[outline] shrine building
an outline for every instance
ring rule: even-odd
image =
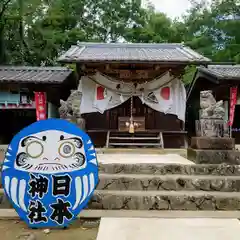
[[[80,127],[85,129],[91,137],[97,147],[147,147],[174,148],[187,147],[187,133],[185,129],[186,95],[186,91],[182,79],[186,66],[191,65],[199,65],[206,66],[211,60],[201,55],[182,44],[145,44],[105,43],[81,43],[72,47],[57,60],[63,64],[69,63],[76,64],[76,70],[79,81],[77,89],[73,89],[71,94],[67,101],[62,101],[60,114],[62,118],[72,118]]]

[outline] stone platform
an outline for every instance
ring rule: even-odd
[[[173,153],[165,154],[148,153],[142,154],[141,150],[139,153],[134,153],[130,154],[125,152],[119,153],[98,154],[98,162],[101,164],[119,164],[117,163],[124,164],[140,164],[144,163],[151,164],[195,164],[191,161],[190,161],[186,158],[177,154],[171,154]]]

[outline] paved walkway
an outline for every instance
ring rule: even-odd
[[[187,159],[177,154],[125,154],[121,153],[123,154],[98,154],[98,162],[101,163],[121,163],[125,164],[140,163],[162,163],[167,164],[165,163],[174,164],[194,164],[194,163]]]
[[[238,219],[211,219],[207,218],[195,219],[157,219],[135,218],[102,218],[101,221],[99,230],[97,240],[166,240],[224,240],[228,239],[231,240],[239,240],[240,229],[240,225]]]

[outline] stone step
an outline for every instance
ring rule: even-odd
[[[145,148],[133,147],[129,148],[123,147],[124,148],[117,147],[119,148],[97,148],[96,150],[97,154],[133,154],[150,155],[154,154],[152,155],[159,154],[157,155],[172,154],[177,154],[183,157],[186,157],[187,155],[187,149],[173,149],[163,148],[165,149],[159,148]]]
[[[97,209],[120,210],[219,210],[223,211],[240,210],[240,193],[238,192],[228,193],[230,192],[215,192],[193,191],[118,191],[96,190],[93,197],[91,201],[88,205],[87,209]]]
[[[227,165],[221,164],[223,165],[215,164],[194,164],[190,165],[186,164],[187,165],[181,164],[152,164],[148,163],[144,164],[116,164],[118,163],[110,164],[105,164],[99,163],[99,171],[101,175],[101,173],[116,174],[139,174],[162,175],[168,175],[172,174],[183,175],[203,175],[226,176],[240,176],[240,165]],[[0,172],[0,187],[1,185],[1,170]]]
[[[99,169],[100,173],[121,174],[148,174],[161,175],[172,174],[195,175],[211,175],[234,176],[240,176],[240,165],[212,164],[185,164],[187,165],[181,164],[163,164],[149,163],[143,164],[145,163],[137,164],[122,164],[118,163],[110,164],[105,164],[99,163]]]
[[[240,192],[222,192],[188,191],[121,191],[99,190],[95,190],[93,197],[88,205],[89,206],[84,209],[89,210],[188,210],[193,211],[197,210],[210,211],[236,211],[240,210]],[[0,209],[11,209],[12,207],[9,201],[1,190],[0,203]]]
[[[122,143],[124,142],[118,143],[114,143],[110,142],[112,143],[109,142],[109,145],[114,146],[158,146],[161,144],[157,143],[138,143],[126,142]]]
[[[151,191],[165,191],[163,190],[172,191],[196,191],[200,190],[207,191],[238,192],[240,191],[240,176],[230,176],[196,175],[168,175],[158,176],[147,174],[99,174],[100,180],[97,189],[100,190],[128,190]]]

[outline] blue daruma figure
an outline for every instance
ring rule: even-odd
[[[36,122],[25,128],[15,136],[8,147],[2,169],[2,182],[5,192],[21,219],[25,221],[31,228],[52,227],[67,227],[87,204],[93,194],[98,182],[98,168],[95,150],[93,144],[88,135],[73,124],[64,120],[56,119],[49,119]]]

